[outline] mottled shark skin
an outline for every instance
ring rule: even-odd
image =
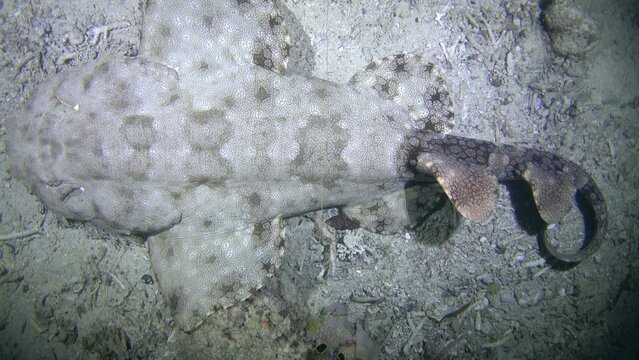
[[[146,235],[153,269],[176,322],[185,331],[194,330],[217,308],[230,306],[249,297],[278,266],[283,249],[281,219],[322,208],[364,206],[384,197],[397,199],[392,212],[406,211],[401,207],[404,188],[420,172],[434,176],[463,217],[482,222],[490,216],[498,181],[525,179],[531,186],[541,217],[550,224],[564,217],[576,192],[595,216],[582,249],[567,254],[546,243],[551,254],[563,261],[577,262],[596,252],[606,232],[606,205],[595,183],[578,165],[547,152],[446,135],[454,121],[450,97],[433,64],[416,55],[402,54],[372,63],[345,85],[285,73],[289,46],[284,21],[270,1],[147,1],[141,49],[138,57],[103,56],[93,62],[50,77],[38,87],[24,110],[8,121],[8,146],[13,174],[31,188],[48,208],[67,218],[85,221],[124,234]],[[376,214],[371,205],[367,214]]]

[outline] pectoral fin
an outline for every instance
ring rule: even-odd
[[[148,244],[152,267],[156,275],[160,289],[170,308],[174,320],[180,328],[188,332],[194,330],[217,308],[226,308],[246,299],[257,289],[263,285],[265,277],[270,276],[279,265],[282,252],[281,222],[279,217],[260,224],[222,224],[213,222],[203,217],[186,219],[169,230],[148,239]]]

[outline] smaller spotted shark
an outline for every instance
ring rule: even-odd
[[[592,178],[577,164],[547,152],[449,135],[454,118],[450,96],[434,65],[416,54],[402,54],[373,62],[344,86],[294,74],[284,74],[290,46],[283,18],[272,1],[221,0],[209,1],[148,0],[146,4],[140,52],[137,57],[123,58],[112,54],[50,77],[38,86],[25,108],[7,121],[9,152],[13,175],[31,188],[48,208],[64,217],[88,222],[124,234],[146,236],[153,270],[176,323],[187,332],[196,328],[216,309],[230,306],[252,295],[279,265],[283,249],[282,219],[323,208],[340,207],[365,227],[384,232],[392,230],[397,218],[407,219],[406,193],[419,174],[434,177],[460,214],[473,221],[484,222],[491,214],[498,181],[523,180],[530,184],[537,209],[546,224],[559,221],[577,200],[591,217],[581,249],[566,253],[547,240],[545,244],[551,255],[566,262],[577,262],[595,253],[605,236],[607,205]]]

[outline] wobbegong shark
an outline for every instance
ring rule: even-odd
[[[606,232],[606,207],[602,194],[591,177],[579,165],[548,152],[449,135],[454,119],[451,97],[434,65],[417,54],[399,54],[371,63],[344,85],[285,72],[290,45],[283,18],[272,1],[197,1],[159,0],[146,2],[139,55],[126,58],[111,54],[48,78],[38,86],[24,108],[7,121],[9,153],[13,175],[33,190],[47,208],[66,218],[89,222],[118,233],[146,236],[152,267],[176,324],[188,332],[198,327],[215,309],[227,307],[250,297],[279,266],[283,250],[282,219],[323,208],[342,207],[355,218],[362,213],[362,225],[370,223],[370,215],[407,211],[401,195],[418,174],[434,177],[459,213],[471,221],[482,222],[491,216],[498,181],[523,180],[529,184],[540,216],[547,224],[557,223],[569,210],[577,197],[594,216],[579,250],[565,252],[546,240],[545,246],[553,257],[566,262],[578,262],[597,252]],[[369,227],[384,231],[387,221],[381,220]]]

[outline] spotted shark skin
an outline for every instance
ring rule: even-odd
[[[199,1],[147,0],[140,54],[132,59],[109,55],[47,79],[36,90],[25,108],[8,121],[8,147],[13,175],[30,187],[47,207],[63,217],[85,221],[122,234],[138,234],[146,237],[154,272],[176,323],[187,332],[196,328],[217,308],[230,306],[251,296],[278,267],[283,249],[282,219],[327,207],[358,208],[394,195],[402,206],[404,188],[420,173],[433,175],[459,212],[468,219],[482,222],[490,216],[498,181],[523,179],[530,184],[539,213],[547,223],[558,222],[570,208],[576,193],[594,214],[594,221],[580,250],[567,254],[546,242],[550,254],[563,261],[578,262],[596,252],[604,238],[606,226],[606,204],[593,179],[576,164],[548,152],[447,135],[454,121],[450,96],[434,65],[416,54],[402,54],[373,62],[346,85],[285,73],[289,46],[285,24],[276,6],[270,1]],[[395,205],[388,213],[406,211]],[[391,227],[383,225],[376,229],[383,233]]]

